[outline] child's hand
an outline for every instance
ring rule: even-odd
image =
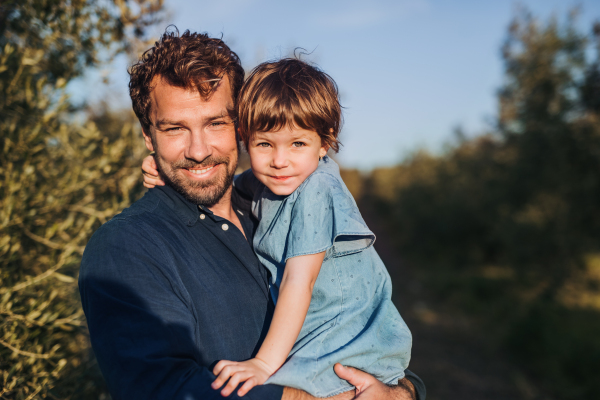
[[[254,386],[263,384],[275,371],[263,361],[255,358],[243,362],[221,361],[214,366],[213,373],[218,376],[212,384],[212,389],[218,389],[229,379],[228,384],[221,390],[221,395],[227,397],[233,392],[240,382],[246,381],[237,392],[238,396],[243,396]]]
[[[145,157],[142,164],[142,170],[144,178],[143,185],[147,188],[152,188],[156,186],[164,186],[165,184],[160,178],[156,165],[154,157],[150,155]]]

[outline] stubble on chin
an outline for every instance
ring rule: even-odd
[[[211,207],[218,203],[232,185],[233,179],[237,165],[237,161],[226,157],[212,157],[205,160],[201,163],[194,162],[190,160],[182,160],[171,163],[166,163],[158,157],[155,157],[158,169],[163,177],[166,184],[172,187],[189,201],[195,204]],[[177,171],[181,169],[198,168],[217,164],[224,167],[224,171],[212,179],[207,181],[193,181],[188,179]]]

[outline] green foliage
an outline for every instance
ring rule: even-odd
[[[402,253],[420,267],[429,284],[444,301],[487,319],[490,329],[520,363],[541,379],[558,397],[583,399],[600,397],[600,388],[592,371],[597,371],[600,345],[600,324],[592,323],[600,318],[600,269],[594,264],[600,251],[600,82],[599,59],[591,61],[585,58],[591,52],[590,39],[576,30],[572,14],[564,25],[553,20],[543,25],[524,12],[511,25],[503,50],[505,66],[505,82],[499,93],[498,129],[494,132],[462,143],[439,158],[421,153],[393,168],[375,170],[366,181],[363,200],[385,215]],[[591,43],[600,39],[599,24]]]
[[[69,104],[64,92],[67,82],[83,73],[83,67],[97,65],[100,52],[109,56],[130,48],[161,7],[162,1],[113,2],[40,0],[5,1],[0,7],[0,397],[18,399],[49,398],[98,398],[103,389],[90,352],[84,321],[77,293],[77,271],[83,249],[92,231],[142,193],[138,174],[143,144],[134,118],[130,115],[98,115],[81,124],[75,124],[69,116]]]

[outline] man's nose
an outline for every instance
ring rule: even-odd
[[[273,168],[280,169],[284,168],[288,166],[289,160],[287,152],[285,149],[278,149],[276,148],[273,152],[273,156],[272,158],[271,165]]]
[[[211,153],[210,146],[208,145],[206,136],[203,132],[199,131],[200,132],[190,132],[188,142],[186,147],[185,156],[187,159],[191,159],[200,162],[207,158]]]

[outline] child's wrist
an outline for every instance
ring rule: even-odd
[[[254,358],[262,365],[263,369],[271,375],[275,373],[279,368],[282,364],[279,364],[272,361],[270,362],[264,358],[259,357],[258,355]]]

